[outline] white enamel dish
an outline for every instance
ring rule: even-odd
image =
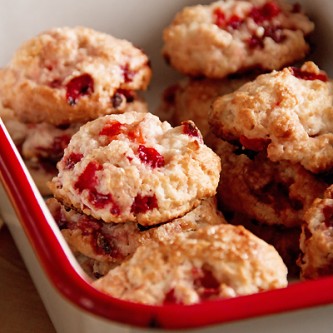
[[[0,194],[0,211],[11,232],[56,329],[58,333],[119,332],[152,332],[183,331],[187,329],[192,332],[295,332],[331,332],[333,323],[333,276],[314,281],[301,282],[295,281],[286,288],[232,299],[208,302],[191,306],[169,305],[158,307],[135,304],[115,299],[99,292],[89,285],[61,235],[4,127],[1,122],[0,133],[0,174],[2,184]],[[8,2],[0,1],[0,67],[5,65],[20,44],[38,33],[51,27],[83,25],[109,33],[119,38],[126,38],[146,51],[151,60],[154,77],[147,95],[151,112],[155,110],[161,95],[162,89],[175,80],[179,75],[165,64],[160,52],[162,45],[161,30],[169,23],[176,12],[185,5],[211,2],[190,0],[176,1],[148,0],[142,1],[86,0],[82,1],[60,0],[53,2],[38,0],[16,0]],[[309,56],[333,78],[333,48],[329,45],[333,34],[333,2],[326,0],[310,1],[299,1],[316,24],[316,31],[313,40],[315,44],[314,52]]]

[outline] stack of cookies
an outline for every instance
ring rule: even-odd
[[[151,79],[151,70],[148,58],[141,50],[135,47],[128,41],[117,39],[107,34],[83,27],[68,28],[53,28],[42,33],[23,44],[16,52],[7,66],[0,70],[0,114],[6,125],[41,192],[45,195],[50,194],[46,184],[57,172],[55,165],[60,159],[71,137],[83,123],[106,114],[123,113],[129,108],[143,112],[147,112],[146,104],[138,97],[138,91],[146,89]]]
[[[191,304],[206,300],[242,295],[287,286],[287,269],[277,251],[242,227],[226,224],[222,214],[217,210],[215,196],[220,177],[221,163],[219,156],[204,144],[200,131],[190,120],[174,128],[151,113],[128,112],[121,115],[112,115],[101,117],[82,126],[72,138],[61,160],[57,165],[59,172],[49,185],[56,199],[49,199],[47,203],[66,240],[97,288],[113,296],[132,301],[158,305],[169,303]]]
[[[332,213],[331,204],[331,173],[333,168],[331,119],[333,114],[332,84],[325,72],[321,71],[315,63],[308,61],[301,66],[294,63],[303,60],[310,50],[307,40],[308,35],[314,30],[314,25],[306,16],[298,4],[292,5],[279,1],[256,0],[246,1],[227,0],[185,8],[177,14],[171,24],[163,31],[164,43],[163,54],[171,66],[187,77],[166,89],[161,109],[174,124],[191,117],[205,133],[205,142],[221,157],[222,169],[217,195],[219,208],[230,223],[244,226],[261,238],[274,245],[288,266],[290,275],[296,275],[308,279],[333,273]]]
[[[299,237],[304,220],[304,215],[317,197],[321,197],[328,185],[328,178],[325,174],[333,168],[333,159],[329,158],[332,148],[330,141],[331,133],[329,122],[330,115],[333,111],[332,96],[332,85],[325,73],[321,72],[315,64],[307,61],[300,69],[290,67],[259,76],[233,93],[217,98],[213,104],[209,119],[212,131],[218,138],[211,136],[208,140],[210,144],[223,160],[224,173],[222,172],[218,193],[221,209],[230,213],[230,219],[235,223],[245,223],[248,228],[275,245],[283,256],[291,271],[297,272],[296,262],[299,255]]]
[[[152,237],[165,237],[163,233],[170,234],[182,229],[196,229],[198,224],[220,224],[225,220],[216,210],[215,195],[220,173],[220,159],[214,152],[203,144],[200,134],[192,123],[184,123],[181,127],[173,128],[167,123],[163,123],[155,116],[149,113],[128,112],[122,115],[113,115],[102,117],[83,126],[72,138],[58,166],[59,173],[50,184],[54,196],[67,207],[71,207],[72,211],[67,211],[50,200],[49,204],[54,215],[68,242],[74,251],[97,260],[101,257],[105,263],[118,264],[134,252],[137,246]],[[155,231],[152,227],[162,224],[171,220],[176,220],[171,227],[164,226]],[[193,210],[192,214],[180,220],[176,219]]]

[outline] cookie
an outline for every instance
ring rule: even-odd
[[[148,113],[126,112],[125,114],[104,116],[86,124],[74,135],[65,151],[64,156],[57,166],[60,174],[50,182],[50,187],[55,197],[66,205],[105,222],[135,222],[145,225],[154,225],[169,221],[183,215],[198,205],[201,200],[215,195],[221,169],[219,157],[209,148],[204,144],[200,132],[192,122],[185,122],[180,126],[173,128],[169,123],[160,121],[158,117]]]
[[[214,225],[226,223],[222,214],[217,210],[215,198],[210,198],[201,202],[200,205],[182,217],[171,221],[167,223],[151,227],[144,227],[136,223],[131,222],[123,223],[104,223],[101,221],[73,210],[67,209],[53,198],[46,201],[47,205],[51,213],[59,227],[65,239],[73,252],[77,256],[86,257],[85,266],[89,263],[91,270],[99,275],[104,275],[106,267],[119,264],[135,253],[136,249],[140,246],[152,240],[161,241],[165,241],[172,238],[176,233],[193,231],[206,225]],[[93,259],[89,262],[88,258]]]
[[[7,66],[0,71],[0,97],[5,107],[13,109],[21,121],[30,123],[47,122],[57,126],[77,122],[85,122],[101,115],[124,112],[127,104],[137,99],[137,91],[146,89],[152,76],[148,56],[141,50],[128,41],[119,39],[107,34],[83,27],[64,27],[50,29],[29,40],[18,49]]]
[[[302,252],[298,262],[301,270],[301,279],[315,279],[333,274],[333,202],[333,186],[329,186],[323,198],[317,198],[309,210],[305,213],[305,222],[302,228],[302,233],[300,239],[300,247]]]
[[[92,283],[94,287],[112,296],[125,300],[154,305],[159,305],[171,303],[184,304],[193,304],[208,300],[234,297],[287,286],[287,269],[282,260],[274,248],[252,234],[241,226],[223,224],[218,226],[208,226],[193,232],[177,234],[170,242],[152,242],[140,247],[132,257],[121,265],[112,270],[105,276]]]
[[[268,71],[281,68],[303,58],[309,52],[309,46],[305,38],[314,30],[314,25],[301,10],[299,5],[293,6],[282,1],[260,0],[242,1],[228,0],[226,1],[217,1],[207,5],[198,5],[185,8],[176,15],[170,25],[166,27],[163,33],[164,46],[162,52],[168,63],[181,73],[192,76],[202,76],[216,79],[223,78],[231,74],[251,70],[255,68],[264,71]]]
[[[210,130],[208,122],[208,115],[210,111],[211,105],[216,97],[232,92],[240,87],[240,86],[249,81],[249,78],[239,78],[219,80],[205,79],[195,79],[185,78],[175,84],[171,85],[164,90],[163,95],[162,102],[157,113],[165,115],[172,125],[177,126],[183,121],[192,120],[199,129],[204,137]]]
[[[216,138],[213,134],[206,138],[206,143],[221,157],[222,165],[222,169],[220,181],[217,191],[217,196],[221,210],[241,213],[261,223],[269,225],[278,225],[289,228],[292,227],[300,227],[303,222],[303,218],[304,214],[311,205],[314,199],[321,196],[324,192],[327,186],[326,182],[305,169],[299,164],[293,164],[287,161],[277,162],[273,162],[269,160],[264,152],[255,152],[246,150],[241,146],[233,145],[221,139]]]
[[[212,130],[216,135],[230,142],[237,141],[249,150],[258,151],[267,151],[268,158],[274,162],[287,161],[300,164],[306,169],[314,173],[320,173],[330,170],[333,166],[333,94],[332,83],[324,72],[320,71],[318,67],[312,62],[307,62],[301,68],[289,67],[279,71],[261,75],[251,82],[244,85],[233,93],[217,98],[213,104],[209,119]]]

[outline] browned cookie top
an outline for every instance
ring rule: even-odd
[[[164,43],[163,54],[173,67],[185,74],[193,76],[203,76],[211,78],[222,78],[230,74],[244,71],[254,68],[259,68],[263,70],[271,70],[280,68],[302,58],[307,54],[309,47],[304,37],[314,29],[314,24],[302,13],[299,6],[292,6],[284,1],[260,0],[240,1],[229,0],[214,2],[208,5],[199,5],[185,8],[177,14],[171,23],[164,31]]]
[[[50,29],[27,41],[17,50],[9,64],[0,73],[0,96],[5,107],[11,107],[21,120],[27,122],[40,122],[45,121],[56,125],[89,120],[101,115],[124,112],[126,105],[136,99],[136,91],[146,89],[150,81],[151,70],[148,58],[143,51],[135,47],[128,41],[119,39],[107,34],[83,27],[65,27]]]

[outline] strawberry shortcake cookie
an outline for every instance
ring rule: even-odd
[[[137,99],[137,91],[146,89],[150,81],[151,71],[149,60],[145,53],[140,49],[135,47],[128,41],[119,39],[107,34],[83,27],[64,28],[54,28],[44,32],[24,43],[16,52],[7,66],[0,71],[0,97],[4,106],[12,109],[21,121],[30,123],[47,122],[56,125],[65,125],[75,122],[84,122],[102,115],[114,113],[121,113],[125,111],[127,105]]]
[[[287,286],[287,269],[282,260],[274,248],[252,234],[241,226],[234,226],[226,224],[204,227],[194,232],[180,233],[168,241],[150,242],[140,247],[130,259],[92,283],[96,288],[115,297],[130,301],[154,305],[171,304],[192,304],[214,299],[227,298],[254,293]]]
[[[245,1],[227,0],[225,1],[217,1],[207,5],[198,5],[190,7],[186,7],[176,15],[171,23],[164,31],[163,35],[164,41],[163,54],[166,59],[175,69],[184,74],[199,77],[204,76],[208,78],[222,78],[234,73],[248,71],[254,68],[266,71],[281,68],[303,58],[309,52],[309,47],[305,37],[313,31],[314,25],[302,11],[300,5],[291,5],[283,1],[267,0],[255,0]]]
[[[201,134],[193,122],[183,122],[180,126],[173,128],[169,123],[160,121],[158,117],[149,113],[127,112],[125,114],[104,116],[85,124],[72,138],[61,161],[57,165],[59,171],[58,176],[53,179],[50,186],[55,197],[67,206],[72,207],[107,223],[136,222],[146,226],[159,224],[180,217],[197,206],[201,200],[215,195],[220,175],[221,166],[219,157],[203,143]]]
[[[230,142],[237,142],[245,148],[254,151],[266,151],[268,159],[274,162],[288,161],[293,164],[299,163],[306,169],[314,173],[328,172],[333,166],[333,86],[326,73],[322,71],[312,62],[306,62],[301,68],[291,67],[258,76],[255,80],[244,85],[233,93],[225,95],[216,99],[209,115],[209,122],[214,133],[218,136]]]

